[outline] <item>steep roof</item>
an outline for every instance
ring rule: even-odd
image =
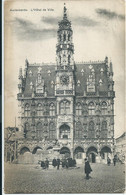
[[[92,70],[94,70],[94,74],[95,82],[96,92],[98,91],[102,91],[106,92],[108,91],[107,70],[105,63],[98,63],[100,64],[96,63],[92,64],[88,63],[83,64],[78,63],[75,67],[76,67],[75,75],[76,83],[76,93],[79,95],[83,95],[85,89],[86,92],[87,90],[86,88],[87,80],[91,74]],[[77,86],[77,81],[79,80],[80,82],[80,86]],[[102,85],[100,87],[99,84],[100,79],[102,81]],[[102,74],[101,71],[101,70],[103,70]],[[99,88],[97,87],[98,85],[99,87]]]
[[[91,74],[91,72],[94,72],[93,76],[95,80],[96,93],[98,91],[103,92],[107,92],[108,90],[108,82],[107,71],[107,67],[104,61],[100,63],[76,63],[75,68],[75,72],[74,74],[76,95],[81,96],[83,96],[84,92],[84,90],[87,91],[86,87],[87,81],[87,80]],[[25,84],[24,95],[27,96],[27,94],[31,95],[32,93],[32,88],[31,90],[30,85],[31,83],[34,87],[34,88],[36,92],[36,83],[38,72],[40,71],[42,79],[44,80],[44,84],[46,87],[47,95],[50,96],[54,96],[55,90],[54,92],[55,88],[50,84],[53,82],[55,83],[56,73],[55,71],[56,65],[42,65],[34,64],[30,65],[29,63],[27,70],[27,74]],[[102,85],[99,85],[99,82],[102,82]],[[80,83],[80,85],[77,84]]]
[[[53,65],[29,65],[28,67],[26,81],[24,93],[24,95],[31,94],[32,94],[32,89],[30,89],[30,83],[32,82],[33,85],[35,90],[36,90],[36,82],[37,78],[38,70],[41,66],[42,69],[41,70],[41,75],[44,80],[44,83],[46,87],[47,93],[48,91],[48,96],[54,96],[54,88],[51,87],[51,82],[53,81],[55,84],[55,74],[56,76],[55,70],[55,66]],[[50,75],[49,76],[48,71],[50,71]]]

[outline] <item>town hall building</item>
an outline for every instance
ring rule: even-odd
[[[72,26],[67,16],[67,10],[64,5],[63,18],[59,23],[57,34],[58,38],[56,48],[56,56],[57,54],[56,64],[31,64],[26,58],[24,73],[20,68],[19,75],[19,82],[18,86],[19,92],[17,96],[19,111],[19,125],[18,127],[23,136],[17,140],[18,161],[22,162],[25,157],[25,153],[29,154],[31,161],[36,162],[42,158],[46,154],[52,156],[56,154],[69,156],[76,159],[79,163],[87,156],[91,162],[98,162],[105,161],[108,155],[112,156],[114,152],[114,96],[115,98],[113,75],[113,67],[112,62],[108,63],[108,56],[103,61],[75,63],[74,58],[74,47]]]

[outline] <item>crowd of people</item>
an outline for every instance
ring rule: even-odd
[[[63,158],[65,159],[56,158],[58,159],[54,158],[51,162],[47,159],[47,157],[45,161],[41,161],[41,167],[44,169],[48,169],[50,164],[51,165],[55,168],[57,167],[57,170],[59,170],[61,164],[62,168],[64,168],[75,167],[76,165],[76,160],[71,158]]]
[[[57,159],[55,158],[51,161],[49,161],[46,157],[46,160],[45,161],[41,161],[41,167],[44,169],[48,169],[50,164],[51,165],[55,168],[57,168],[58,171],[61,165],[62,168],[64,168],[68,169],[70,167],[76,167],[76,160],[71,158],[62,158],[64,159],[57,158]],[[92,178],[88,175],[92,172],[92,169],[89,162],[87,158],[85,158],[84,173],[85,171],[86,179]],[[115,167],[116,165],[117,159],[116,154],[113,159],[113,163]],[[110,166],[111,162],[111,160],[108,156],[107,158],[107,165]]]

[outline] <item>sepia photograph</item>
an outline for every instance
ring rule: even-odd
[[[42,0],[5,0],[3,3],[4,16],[3,20],[4,32],[4,61],[3,66],[4,70],[3,74],[4,80],[4,104],[3,129],[2,127],[3,139],[3,194],[59,194],[102,193],[125,193],[125,167],[126,143],[125,114],[125,0],[71,0],[67,1],[59,0],[46,1]]]

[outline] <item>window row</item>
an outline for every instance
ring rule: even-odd
[[[70,101],[66,100],[64,100],[60,102],[59,107],[59,112],[61,115],[70,114]],[[37,107],[37,116],[42,116],[45,111],[46,109],[47,111],[47,108],[42,106],[43,105],[39,103]],[[88,105],[88,113],[89,115],[93,115],[95,114],[95,110],[96,108],[93,102],[90,102]],[[56,109],[54,104],[52,102],[49,107],[49,115],[51,116],[55,116],[56,112]],[[108,113],[108,109],[107,104],[106,102],[102,102],[101,108],[102,112],[102,114],[106,114]],[[82,107],[81,103],[77,103],[76,108],[76,115],[82,115]],[[26,104],[25,107],[25,116],[30,116],[30,108],[29,104]]]
[[[68,100],[64,100],[60,102],[59,106],[59,110],[60,114],[64,115],[62,114],[64,114],[68,115],[66,114],[70,114],[70,102]],[[49,115],[51,116],[55,116],[56,113],[56,109],[54,104],[52,104],[54,103],[50,104],[49,109]],[[44,112],[46,108],[45,109],[43,108],[42,104],[38,104],[37,109],[37,116],[42,116]],[[30,116],[30,108],[29,104],[26,104],[25,107],[25,116]]]
[[[93,102],[90,102],[88,105],[88,114],[90,115],[94,115],[95,113],[96,106],[95,105]],[[107,114],[108,113],[108,109],[107,104],[106,102],[102,102],[101,106],[102,114]],[[76,106],[76,115],[82,115],[82,107],[81,103],[77,103]]]
[[[37,116],[43,116],[44,114],[45,111],[46,113],[47,108],[42,106],[42,105],[40,102],[37,106]],[[55,106],[52,102],[49,107],[49,115],[51,116],[55,116]],[[30,116],[30,112],[31,113],[29,104],[26,104],[25,107],[24,114],[26,117]]]
[[[44,128],[41,122],[39,122],[36,127],[36,137],[39,139],[44,138],[45,134],[45,130],[46,131],[48,130]],[[50,122],[49,127],[49,131],[47,137],[50,139],[55,139],[56,137],[56,130],[55,123],[54,122]],[[24,128],[25,137],[27,137],[27,133],[30,131],[30,127],[29,123],[25,123]]]
[[[81,132],[83,128],[85,132],[88,128],[89,131],[95,131],[95,123],[92,121],[90,121],[88,125],[86,124],[85,124],[82,126],[81,122],[77,122],[75,126],[76,127],[76,131],[80,131],[81,129]],[[104,120],[101,124],[101,129],[102,131],[106,131],[107,129],[107,122],[105,121]]]

